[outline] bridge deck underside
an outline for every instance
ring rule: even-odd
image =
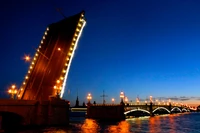
[[[38,52],[38,58],[32,71],[28,81],[25,87],[25,90],[21,98],[21,99],[28,100],[48,100],[50,95],[54,95],[55,91],[53,87],[56,83],[56,80],[60,79],[60,76],[65,66],[67,54],[70,50],[70,46],[72,42],[73,37],[76,31],[76,28],[81,14],[77,14],[77,15],[65,19],[56,23],[51,24],[49,27],[49,31],[47,31],[47,35],[46,35],[42,45],[41,44],[40,52]],[[59,47],[61,50],[60,52],[58,49]]]

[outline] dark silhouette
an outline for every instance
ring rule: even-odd
[[[75,107],[79,107],[79,103],[78,96],[77,97]]]
[[[84,101],[83,103],[83,107],[85,107],[86,106]]]

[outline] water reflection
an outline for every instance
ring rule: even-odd
[[[45,131],[42,133],[70,133],[72,132],[68,132],[63,130],[57,130],[56,132],[55,128],[53,131]]]
[[[196,113],[194,114],[184,114],[170,115],[160,116],[150,117],[134,118],[119,122],[101,122],[91,119],[86,119],[83,121],[73,123],[70,123],[70,126],[59,128],[49,128],[38,130],[34,130],[22,132],[19,133],[148,133],[196,133],[200,133],[200,126],[199,128],[200,120],[200,113]]]
[[[149,122],[149,129],[151,133],[154,133],[156,130],[156,122],[155,117],[150,117]]]
[[[130,130],[130,126],[128,122],[126,121],[122,121],[120,122],[116,125],[112,125],[108,127],[107,131],[109,132],[107,133],[130,133],[129,128]]]
[[[99,127],[97,121],[92,119],[86,119],[81,127],[81,129],[82,133],[97,133],[99,129]]]

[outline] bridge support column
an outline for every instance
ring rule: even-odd
[[[169,109],[171,115],[171,103],[169,103]]]
[[[153,103],[151,101],[149,107],[150,116],[153,117],[154,116],[153,111]]]

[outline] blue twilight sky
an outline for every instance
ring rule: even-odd
[[[70,94],[65,93],[64,98],[75,102],[77,89],[79,93],[79,98],[81,102],[86,101],[86,97],[88,92],[92,93],[93,99],[99,103],[103,101],[100,96],[104,90],[108,96],[106,99],[107,103],[111,101],[111,98],[115,98],[118,103],[120,91],[124,91],[129,100],[135,100],[138,95],[141,99],[145,99],[151,95],[156,98],[163,99],[170,98],[187,102],[199,103],[200,91],[200,7],[200,0],[103,0],[0,0],[0,32],[1,30],[0,42],[1,50],[0,57],[0,81],[1,95],[4,96],[9,85],[15,83],[20,86],[28,69],[29,65],[22,60],[24,54],[34,55],[34,48],[37,48],[48,24],[59,21],[64,18],[54,8],[61,8],[66,17],[80,12],[81,10],[85,10],[85,15],[87,22],[77,48],[69,73],[66,89],[70,89]]]

